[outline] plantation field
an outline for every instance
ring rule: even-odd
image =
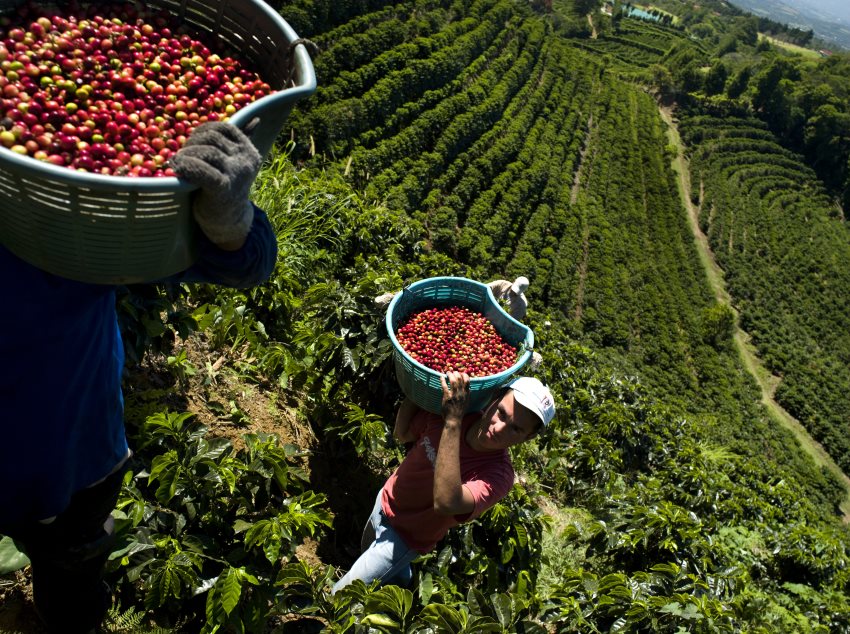
[[[704,197],[701,203],[701,223],[724,270],[741,315],[742,324],[772,372],[782,377],[775,398],[818,439],[846,472],[850,467],[850,450],[844,429],[848,413],[846,363],[847,354],[844,267],[838,264],[850,253],[850,236],[835,205],[828,199],[812,173],[803,167],[801,160],[779,146],[763,126],[754,120],[695,117],[683,121],[683,136],[694,147],[692,165],[694,177],[704,184]]]
[[[616,358],[617,363],[695,414],[716,413],[719,407],[734,421],[757,420],[767,424],[752,402],[755,389],[746,379],[729,383],[739,363],[731,349],[731,335],[711,331],[712,316],[718,310],[698,259],[667,160],[665,133],[652,99],[608,75],[603,65],[555,38],[545,38],[545,24],[530,14],[505,20],[506,3],[474,3],[489,19],[454,21],[426,41],[444,41],[444,32],[453,34],[447,48],[415,61],[424,69],[440,63],[450,49],[455,64],[460,50],[470,59],[469,65],[442,78],[441,86],[432,72],[424,85],[413,80],[405,68],[388,74],[377,85],[360,82],[407,47],[430,51],[436,44],[410,43],[375,51],[373,61],[337,75],[318,55],[315,65],[326,81],[299,123],[328,157],[335,156],[353,183],[371,198],[401,209],[422,224],[428,245],[462,263],[478,278],[525,274],[533,281],[528,296],[542,313]],[[723,434],[736,433],[751,452],[753,437],[766,437],[737,422],[723,426]],[[488,34],[494,45],[476,35],[477,49],[469,49],[460,29]],[[336,34],[344,25],[317,39],[346,46]],[[371,113],[381,113],[380,125],[370,127]],[[326,51],[335,65],[335,46]],[[365,115],[347,119],[350,110]]]
[[[461,49],[461,38],[453,37],[452,59],[462,50],[471,61],[463,70],[439,78],[430,73],[426,84],[408,80],[403,69],[356,93],[350,79],[370,75],[371,64],[364,61],[354,75],[327,73],[326,95],[350,95],[338,103],[318,97],[302,119],[303,129],[326,141],[315,145],[321,159],[337,163],[366,196],[402,210],[422,224],[427,246],[463,265],[465,273],[484,278],[526,274],[533,280],[529,295],[540,316],[596,348],[618,371],[636,374],[645,385],[699,422],[697,434],[748,456],[771,456],[795,472],[814,501],[827,489],[836,494],[824,507],[834,510],[843,493],[835,477],[820,472],[799,450],[791,435],[769,418],[759,404],[758,388],[748,377],[723,326],[725,315],[715,302],[697,257],[667,161],[666,140],[654,105],[644,94],[610,76],[599,58],[535,33],[541,26],[529,15],[503,28],[480,18],[473,27],[495,39],[525,38],[509,73],[474,75],[479,64],[498,70],[500,48]],[[498,3],[472,3],[489,15],[503,19]],[[439,52],[416,63],[446,70]],[[341,120],[353,126],[336,136],[326,123]],[[369,124],[372,109],[385,115],[378,126]],[[375,61],[392,58],[395,48],[376,53]],[[347,112],[367,113],[367,117],[345,118]],[[597,46],[598,40],[583,40],[582,48]],[[460,20],[446,28],[461,29]],[[571,97],[566,103],[562,81]]]
[[[759,40],[763,39],[778,47],[791,53],[805,57],[814,58],[819,58],[820,55],[817,51],[777,39],[768,35],[759,33]]]
[[[317,94],[297,108],[252,191],[255,203],[267,211],[278,236],[280,255],[270,282],[245,291],[192,285],[131,287],[119,294],[119,317],[127,350],[126,419],[135,455],[118,504],[118,543],[108,568],[117,599],[108,627],[117,632],[610,632],[850,632],[850,536],[836,509],[845,492],[836,476],[815,464],[786,429],[771,419],[733,343],[735,314],[715,296],[696,247],[671,163],[676,156],[654,97],[628,79],[628,66],[668,61],[685,37],[673,29],[624,22],[622,32],[594,40],[564,37],[565,25],[544,6],[503,0],[292,0],[277,7],[300,35],[316,43]],[[354,585],[332,596],[328,589],[359,553],[360,533],[379,486],[405,455],[389,434],[400,397],[378,296],[434,275],[463,275],[483,281],[528,276],[529,316],[542,362],[534,374],[551,386],[559,412],[546,433],[511,451],[518,478],[509,496],[483,516],[452,531],[434,552],[417,559],[410,587]],[[842,391],[813,381],[815,368],[840,378],[846,317],[822,307],[841,307],[839,257],[813,256],[816,246],[833,245],[836,218],[814,178],[752,121],[699,119],[695,114],[680,122],[690,157],[701,224],[726,275],[729,294],[771,371],[784,373],[776,398],[808,424],[825,421]],[[22,578],[6,576],[5,601],[28,607]],[[782,255],[804,249],[808,268],[799,272]],[[16,631],[22,623],[0,613],[0,630]],[[840,444],[823,424],[826,448]],[[812,316],[800,323],[793,299]],[[791,243],[794,236],[812,237],[812,245]],[[778,222],[795,223],[786,237]]]
[[[618,71],[627,75],[639,73],[653,65],[665,63],[670,55],[683,45],[692,47],[707,59],[707,52],[698,44],[694,42],[681,30],[641,20],[624,18],[612,26],[607,28],[595,38],[589,39],[579,37],[571,40],[573,45],[589,52],[595,56],[602,56],[613,62]]]
[[[774,398],[777,387],[782,379],[764,367],[749,334],[736,327],[734,341],[745,366],[756,379],[762,393],[762,400],[774,420],[787,427],[794,435],[803,450],[807,452],[818,465],[832,472],[835,477],[843,482],[847,492],[839,506],[846,523],[850,517],[850,481],[833,459],[829,455],[821,444],[813,439],[802,424],[779,405]],[[701,258],[718,301],[731,306],[732,300],[726,288],[723,271],[719,266],[713,254],[707,237],[700,227],[698,207],[691,200],[692,194],[688,164],[684,157],[685,149],[678,132],[677,126],[669,110],[662,110],[662,116],[668,124],[671,142],[679,149],[673,166],[679,178],[680,189]]]

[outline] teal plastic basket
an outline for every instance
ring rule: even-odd
[[[531,358],[534,341],[533,331],[506,313],[498,303],[487,285],[467,278],[457,277],[434,277],[415,282],[396,295],[389,305],[386,317],[386,325],[394,350],[394,363],[397,379],[404,394],[422,408],[433,413],[440,413],[442,400],[441,374],[416,361],[403,350],[394,334],[411,314],[429,308],[447,306],[462,306],[481,313],[491,322],[504,340],[521,351],[519,357],[514,365],[501,373],[484,377],[475,377],[470,380],[470,402],[467,411],[478,411],[486,406],[498,390],[512,379]]]
[[[196,187],[175,177],[130,178],[80,172],[22,156],[0,146],[0,242],[18,257],[50,273],[89,283],[121,284],[156,281],[185,269],[195,260],[196,227],[191,214],[191,196]],[[147,5],[169,11],[196,32],[209,34],[227,49],[238,50],[275,92],[240,109],[229,121],[241,128],[256,117],[260,119],[250,138],[263,157],[269,153],[294,104],[316,91],[316,77],[309,53],[289,24],[263,0],[147,0]],[[0,12],[10,11],[24,0],[0,0]]]

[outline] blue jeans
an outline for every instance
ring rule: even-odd
[[[373,510],[364,528],[361,544],[362,553],[349,570],[333,587],[332,594],[359,578],[367,584],[376,579],[386,583],[405,586],[412,580],[412,570],[410,564],[420,553],[410,548],[391,526],[382,509],[381,503],[382,491],[379,491]]]

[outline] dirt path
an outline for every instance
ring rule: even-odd
[[[588,118],[585,137],[582,148],[580,151],[578,165],[576,169],[573,183],[571,188],[570,205],[576,204],[577,197],[580,189],[582,170],[588,152],[590,147],[593,128],[593,113],[591,112]]]
[[[844,523],[850,523],[850,480],[826,452],[821,444],[812,438],[800,422],[793,417],[774,400],[773,396],[781,379],[768,371],[761,362],[748,334],[736,326],[734,341],[742,362],[760,386],[763,402],[774,419],[790,430],[817,465],[825,467],[843,482],[847,493],[841,507]],[[668,138],[678,151],[672,167],[676,173],[681,199],[687,211],[689,223],[694,237],[701,262],[706,272],[717,301],[728,306],[737,313],[726,288],[722,270],[716,261],[706,236],[700,227],[697,207],[691,201],[691,191],[690,174],[682,143],[670,107],[660,107],[661,118],[668,124]]]
[[[583,300],[585,284],[587,273],[589,250],[589,227],[585,221],[582,233],[582,254],[578,272],[578,283],[576,292],[575,307],[573,318],[576,322],[580,322],[583,315]]]
[[[589,252],[589,227],[585,221],[582,233],[582,258],[579,264],[574,316],[574,320],[580,321],[583,313],[583,299]],[[593,127],[593,113],[590,112],[587,123],[587,130],[582,148],[579,157],[579,162],[571,189],[570,204],[575,205],[580,190],[582,170],[591,144]]]

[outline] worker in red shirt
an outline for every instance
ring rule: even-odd
[[[553,419],[555,411],[553,398],[548,388],[537,379],[525,377],[515,379],[499,392],[483,411],[465,414],[469,399],[469,376],[465,373],[451,372],[441,379],[443,391],[442,416],[422,410],[407,398],[398,410],[394,430],[394,437],[401,443],[415,442],[414,446],[378,494],[374,508],[364,530],[361,546],[364,552],[333,588],[334,593],[356,579],[406,585],[412,578],[411,562],[418,556],[430,552],[452,527],[476,518],[508,494],[514,482],[514,473],[507,449],[533,437]]]

